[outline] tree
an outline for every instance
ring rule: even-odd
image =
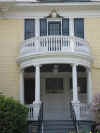
[[[27,116],[28,110],[25,106],[21,104],[17,101],[12,98],[9,98],[4,96],[0,96],[0,133],[25,133],[27,122]]]

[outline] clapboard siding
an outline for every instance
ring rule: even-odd
[[[95,93],[100,92],[100,27],[99,29],[100,25],[100,18],[90,18],[88,19],[89,18],[85,19],[85,39],[89,41],[90,48],[91,50],[91,54],[93,58],[92,71],[92,81],[93,95],[95,95]]]
[[[24,20],[0,20],[0,92],[2,92],[6,95],[8,96],[12,96],[16,99],[19,99],[19,68],[16,62],[16,58],[18,57],[19,53],[19,46],[21,41],[23,41],[24,37]]]

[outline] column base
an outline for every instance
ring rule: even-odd
[[[79,120],[80,120],[80,101],[72,101],[72,104],[76,115],[76,119]]]
[[[36,101],[33,102],[34,109],[33,113],[34,111],[34,120],[38,120],[40,108],[41,106],[41,101],[38,102]]]

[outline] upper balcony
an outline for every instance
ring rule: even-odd
[[[65,36],[61,35],[62,36],[48,36],[34,37],[26,40],[22,42],[20,49],[20,55],[21,57],[31,55],[35,55],[40,54],[42,55],[51,53],[56,54],[56,53],[63,54],[71,53],[73,52],[77,54],[88,56],[90,56],[90,49],[88,43],[88,42],[83,39],[73,36],[74,37],[69,36]]]

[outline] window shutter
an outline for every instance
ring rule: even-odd
[[[84,19],[80,18],[78,19],[74,19],[74,30],[75,36],[82,38],[84,38]]]
[[[47,19],[40,19],[40,36],[46,36],[47,34]]]
[[[68,36],[69,34],[69,19],[64,18],[63,20],[62,18],[62,35],[64,35]]]
[[[25,40],[35,36],[35,20],[33,19],[25,19],[25,31],[24,36]]]

